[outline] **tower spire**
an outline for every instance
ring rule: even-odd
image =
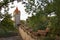
[[[16,7],[15,12],[14,10],[15,14],[19,14],[20,10],[19,12],[18,7]]]

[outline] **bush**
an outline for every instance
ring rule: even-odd
[[[4,33],[0,33],[0,37],[8,37],[13,36],[17,36],[19,34],[16,32],[2,32]]]
[[[55,40],[55,37],[46,37],[42,40]]]
[[[8,31],[7,29],[7,31],[0,28],[0,37],[7,37],[14,36],[18,35],[17,30],[13,31]]]

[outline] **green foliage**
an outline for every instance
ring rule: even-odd
[[[38,29],[45,29],[45,27],[49,27],[51,30],[50,30],[50,33],[52,33],[54,35],[55,34],[55,35],[57,34],[60,35],[60,33],[59,33],[60,31],[59,30],[60,30],[60,5],[59,5],[60,4],[60,0],[53,0],[53,1],[50,0],[50,3],[49,0],[40,0],[38,1],[38,0],[36,1],[36,3],[35,3],[35,0],[30,0],[30,1],[28,1],[28,3],[26,3],[26,11],[30,14],[32,12],[32,14],[36,13],[36,15],[32,15],[33,16],[28,18],[27,22],[28,22],[28,25],[33,28],[33,29],[38,30]],[[55,16],[51,16],[52,14],[54,14]],[[34,4],[32,5],[32,3]],[[49,14],[50,16],[48,16]],[[41,3],[40,2],[41,2]],[[53,13],[54,12],[54,13]]]
[[[0,12],[0,19],[4,18],[3,17],[3,14]]]
[[[7,13],[6,15],[5,13],[5,17],[1,22],[1,26],[2,24],[1,28],[6,31],[14,31],[15,30],[14,23],[11,19],[11,15]]]
[[[20,23],[24,25],[25,24],[25,20],[20,20]]]
[[[55,38],[53,37],[46,37],[42,40],[55,40]]]
[[[6,37],[16,35],[17,31],[15,27],[14,28],[14,23],[11,19],[12,15],[11,17],[11,14],[6,13],[5,15],[4,13],[4,19],[1,21],[0,26],[0,37]]]
[[[17,32],[5,32],[4,30],[0,30],[1,32],[0,33],[0,37],[5,37],[16,36],[18,35]]]
[[[54,0],[54,4],[56,12],[57,18],[56,29],[55,31],[57,32],[55,33],[60,35],[60,32],[59,34],[60,31],[59,32],[60,29],[60,10],[59,6],[60,8],[59,2],[60,4],[60,0]]]
[[[35,30],[45,30],[48,24],[47,15],[45,12],[48,10],[44,11],[43,9],[45,9],[40,7],[43,6],[44,7],[43,3],[47,3],[45,2],[41,3],[41,6],[39,2],[43,2],[41,1],[37,1],[37,5],[36,5],[34,0],[31,0],[27,2],[30,2],[26,4],[26,9],[28,12],[29,14],[31,11],[33,15],[31,16],[33,17],[29,17],[27,21],[28,22],[28,26],[34,29]],[[33,14],[36,13],[36,15]],[[33,2],[33,6],[32,4]],[[45,0],[43,0],[43,1],[44,1]],[[28,7],[28,5],[29,5],[29,6]],[[28,11],[28,9],[29,9],[29,10]],[[33,11],[34,12],[32,12],[32,11]]]
[[[36,14],[35,16],[32,16],[32,17],[28,18],[28,26],[29,26],[34,29],[33,30],[39,30],[40,29],[40,30],[45,30],[47,26],[48,22],[47,22],[46,16],[43,14],[41,12]],[[41,14],[40,13],[41,13]],[[43,16],[44,15],[44,16]]]

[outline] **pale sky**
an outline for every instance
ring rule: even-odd
[[[22,20],[26,20],[28,16],[28,15],[25,11],[24,3],[23,5],[21,2],[17,3],[17,1],[14,1],[14,5],[10,5],[12,4],[10,3],[9,2],[10,6],[9,4],[10,11],[9,9],[9,13],[13,13],[17,6],[20,11],[21,13],[20,19]],[[15,7],[14,8],[10,8],[12,6],[14,6],[15,4]]]
[[[13,5],[10,3],[9,4],[9,13],[13,15],[13,13],[17,6],[18,8],[21,13],[20,19],[22,20],[26,20],[28,17],[28,15],[25,11],[24,3],[23,5],[22,2],[19,2],[19,3],[16,1],[15,0]],[[4,8],[3,7],[1,12],[4,13],[4,10],[3,12]],[[11,6],[15,6],[14,8],[11,8]]]
[[[28,15],[25,11],[24,3],[23,5],[20,1],[19,3],[16,1],[15,0],[13,5],[10,3],[8,4],[10,4],[9,7],[9,13],[13,14],[13,13],[17,6],[20,11],[21,13],[20,19],[22,20],[26,20],[28,18]],[[2,14],[4,11],[3,10],[5,9],[2,8]],[[14,8],[11,8],[11,6],[15,6]],[[31,13],[29,16],[32,16]],[[37,1],[38,0],[36,0],[36,1]]]

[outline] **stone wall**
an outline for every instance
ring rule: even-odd
[[[20,26],[19,28],[19,32],[21,35],[23,40],[37,40],[35,39],[26,33],[25,30],[23,30]]]

